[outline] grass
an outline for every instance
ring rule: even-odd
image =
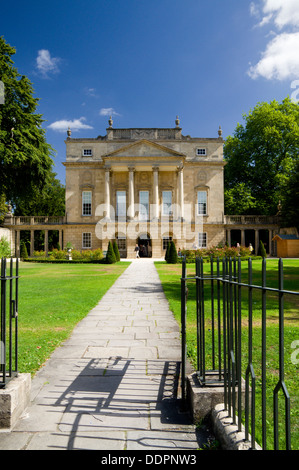
[[[120,262],[112,265],[92,264],[70,264],[64,265],[20,263],[19,298],[19,372],[30,372],[33,376],[60,343],[67,339],[77,323],[94,307],[119,276],[129,265],[125,262]]]
[[[299,411],[298,356],[292,347],[292,343],[299,340],[299,297],[285,295],[285,324],[284,347],[285,353],[285,382],[291,398],[291,427],[292,449],[299,449]],[[267,396],[267,448],[273,448],[273,390],[279,379],[279,363],[278,306],[277,294],[267,292],[267,388],[269,392]],[[256,413],[256,440],[261,444],[261,306],[261,291],[253,290],[253,366],[257,378]],[[170,307],[179,323],[181,314],[180,287],[181,266],[157,262],[156,266]],[[187,347],[188,357],[196,369],[197,358],[196,331],[195,285],[191,280],[188,284],[189,290],[187,308]],[[243,378],[248,362],[248,309],[247,292],[244,288],[242,295],[242,346]],[[299,291],[299,260],[284,260],[284,289]],[[206,342],[206,348],[210,349],[211,330],[210,326],[211,310],[211,294],[209,285],[205,286]],[[278,260],[267,260],[267,286],[278,288]],[[253,283],[261,286],[261,261],[256,259],[253,263]],[[280,448],[284,448],[284,423],[283,416],[284,400],[280,394]],[[247,281],[248,271],[248,262],[242,262],[242,281]],[[187,264],[187,276],[193,276],[195,271],[195,264]],[[211,357],[207,358],[207,369],[212,368]],[[204,271],[208,272],[210,264],[204,264]]]

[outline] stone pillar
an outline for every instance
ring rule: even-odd
[[[34,230],[31,230],[30,233],[30,257],[33,257],[34,247]]]
[[[245,246],[245,230],[243,229],[241,229],[241,246]]]
[[[16,257],[20,257],[20,230],[17,230],[16,233]]]
[[[134,207],[134,176],[135,168],[131,167],[129,167],[129,200],[128,215],[129,219],[133,219],[135,214]]]
[[[106,217],[110,219],[110,203],[111,205],[110,198],[110,168],[106,168],[105,171],[105,199],[106,213]]]
[[[63,250],[63,242],[62,235],[63,231],[61,230],[59,230],[59,241],[60,249]]]
[[[179,167],[178,172],[178,181],[179,193],[179,197],[180,215],[181,219],[184,219],[184,191],[183,172],[183,167]]]
[[[255,229],[255,255],[259,254],[258,253],[259,247],[259,230],[257,229]]]
[[[154,206],[153,217],[155,219],[159,219],[159,191],[158,178],[158,174],[159,168],[157,167],[153,167],[153,202]]]
[[[231,246],[231,229],[227,229],[227,243],[230,248]]]
[[[44,250],[47,257],[48,255],[48,230],[45,230],[44,233]]]

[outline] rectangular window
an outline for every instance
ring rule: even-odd
[[[201,156],[206,156],[206,149],[204,148],[197,148],[196,151],[196,155]]]
[[[82,194],[82,215],[85,216],[90,216],[92,213],[92,192],[90,191],[83,191]]]
[[[207,246],[207,233],[199,233],[198,236],[198,244],[199,248],[206,248]]]
[[[83,233],[82,236],[82,248],[85,249],[91,249],[92,245],[91,240],[91,233]]]
[[[124,237],[119,237],[118,239],[117,237],[117,241],[118,249],[121,250],[126,250],[126,238]]]
[[[92,149],[83,149],[83,156],[92,156]]]
[[[198,210],[197,215],[206,215],[207,213],[207,195],[206,191],[198,191],[197,196]]]
[[[145,221],[149,219],[149,192],[147,191],[140,191],[139,194],[139,220],[145,220]]]
[[[170,191],[163,191],[162,194],[162,215],[170,215],[172,207],[172,192]]]
[[[119,217],[123,217],[125,220],[126,216],[126,191],[117,191],[116,194],[116,216]]]

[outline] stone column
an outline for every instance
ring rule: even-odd
[[[33,257],[34,247],[34,230],[31,230],[30,233],[30,256]]]
[[[44,250],[47,257],[48,255],[48,230],[45,230],[44,233]]]
[[[131,167],[129,167],[129,200],[128,215],[129,219],[133,219],[135,214],[134,207],[134,176],[135,168]]]
[[[227,242],[229,247],[231,247],[231,229],[227,229]]]
[[[61,230],[59,230],[59,241],[60,249],[63,250],[63,242],[62,235],[63,231]]]
[[[245,230],[243,229],[241,229],[241,246],[245,246]]]
[[[157,167],[153,167],[153,201],[154,207],[153,218],[155,219],[159,219],[159,193],[158,176],[159,168]]]
[[[258,253],[259,247],[259,230],[257,229],[255,229],[255,255],[259,254]]]
[[[184,218],[184,191],[183,172],[183,168],[182,166],[178,168],[178,178],[179,196],[180,214],[181,219],[183,220]]]
[[[20,257],[20,230],[17,230],[16,233],[16,257]]]
[[[110,203],[111,205],[110,198],[110,172],[111,172],[110,168],[106,168],[105,171],[105,199],[106,213],[106,217],[110,219]]]

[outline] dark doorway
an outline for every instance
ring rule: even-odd
[[[141,234],[136,241],[139,247],[139,253],[140,257],[152,258],[152,247],[151,240],[149,234]]]

